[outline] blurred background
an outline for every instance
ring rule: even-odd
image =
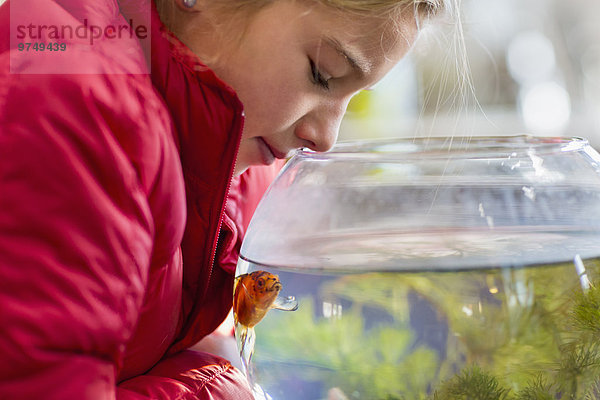
[[[388,76],[371,90],[362,92],[353,99],[342,124],[339,140],[399,137],[508,135],[516,134],[578,136],[586,137],[596,149],[600,149],[600,22],[600,0],[456,0],[460,2],[464,44],[457,36],[457,24],[451,21],[426,27],[411,52]]]
[[[600,6],[600,0],[462,0],[461,11],[464,40],[462,44],[455,23],[448,21],[425,29],[411,53],[382,81],[371,90],[359,93],[352,101],[342,124],[339,140],[402,137],[506,135],[525,134],[537,135],[583,136],[596,148],[600,148]]]

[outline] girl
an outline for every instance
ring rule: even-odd
[[[156,4],[140,0],[9,0],[0,9],[0,216],[0,398],[115,399],[252,399],[243,374],[221,357],[189,349],[223,322],[231,306],[233,275],[243,234],[259,198],[288,155],[299,147],[325,152],[334,144],[341,118],[352,95],[378,81],[406,54],[417,36],[421,22],[445,9],[442,0],[157,0]]]

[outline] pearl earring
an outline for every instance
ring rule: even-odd
[[[183,0],[183,5],[188,8],[193,8],[195,5],[197,1],[198,0]]]

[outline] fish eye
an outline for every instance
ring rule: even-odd
[[[257,282],[257,284],[260,288],[261,287],[264,285],[264,281],[263,279],[259,279]]]

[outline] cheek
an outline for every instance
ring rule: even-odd
[[[306,83],[304,87],[300,80],[287,77],[279,72],[280,76],[273,76],[275,72],[271,72],[269,77],[264,73],[259,76],[254,76],[247,80],[245,85],[238,93],[245,107],[246,119],[246,137],[263,136],[279,132],[286,131],[310,109],[310,97],[306,90]]]

